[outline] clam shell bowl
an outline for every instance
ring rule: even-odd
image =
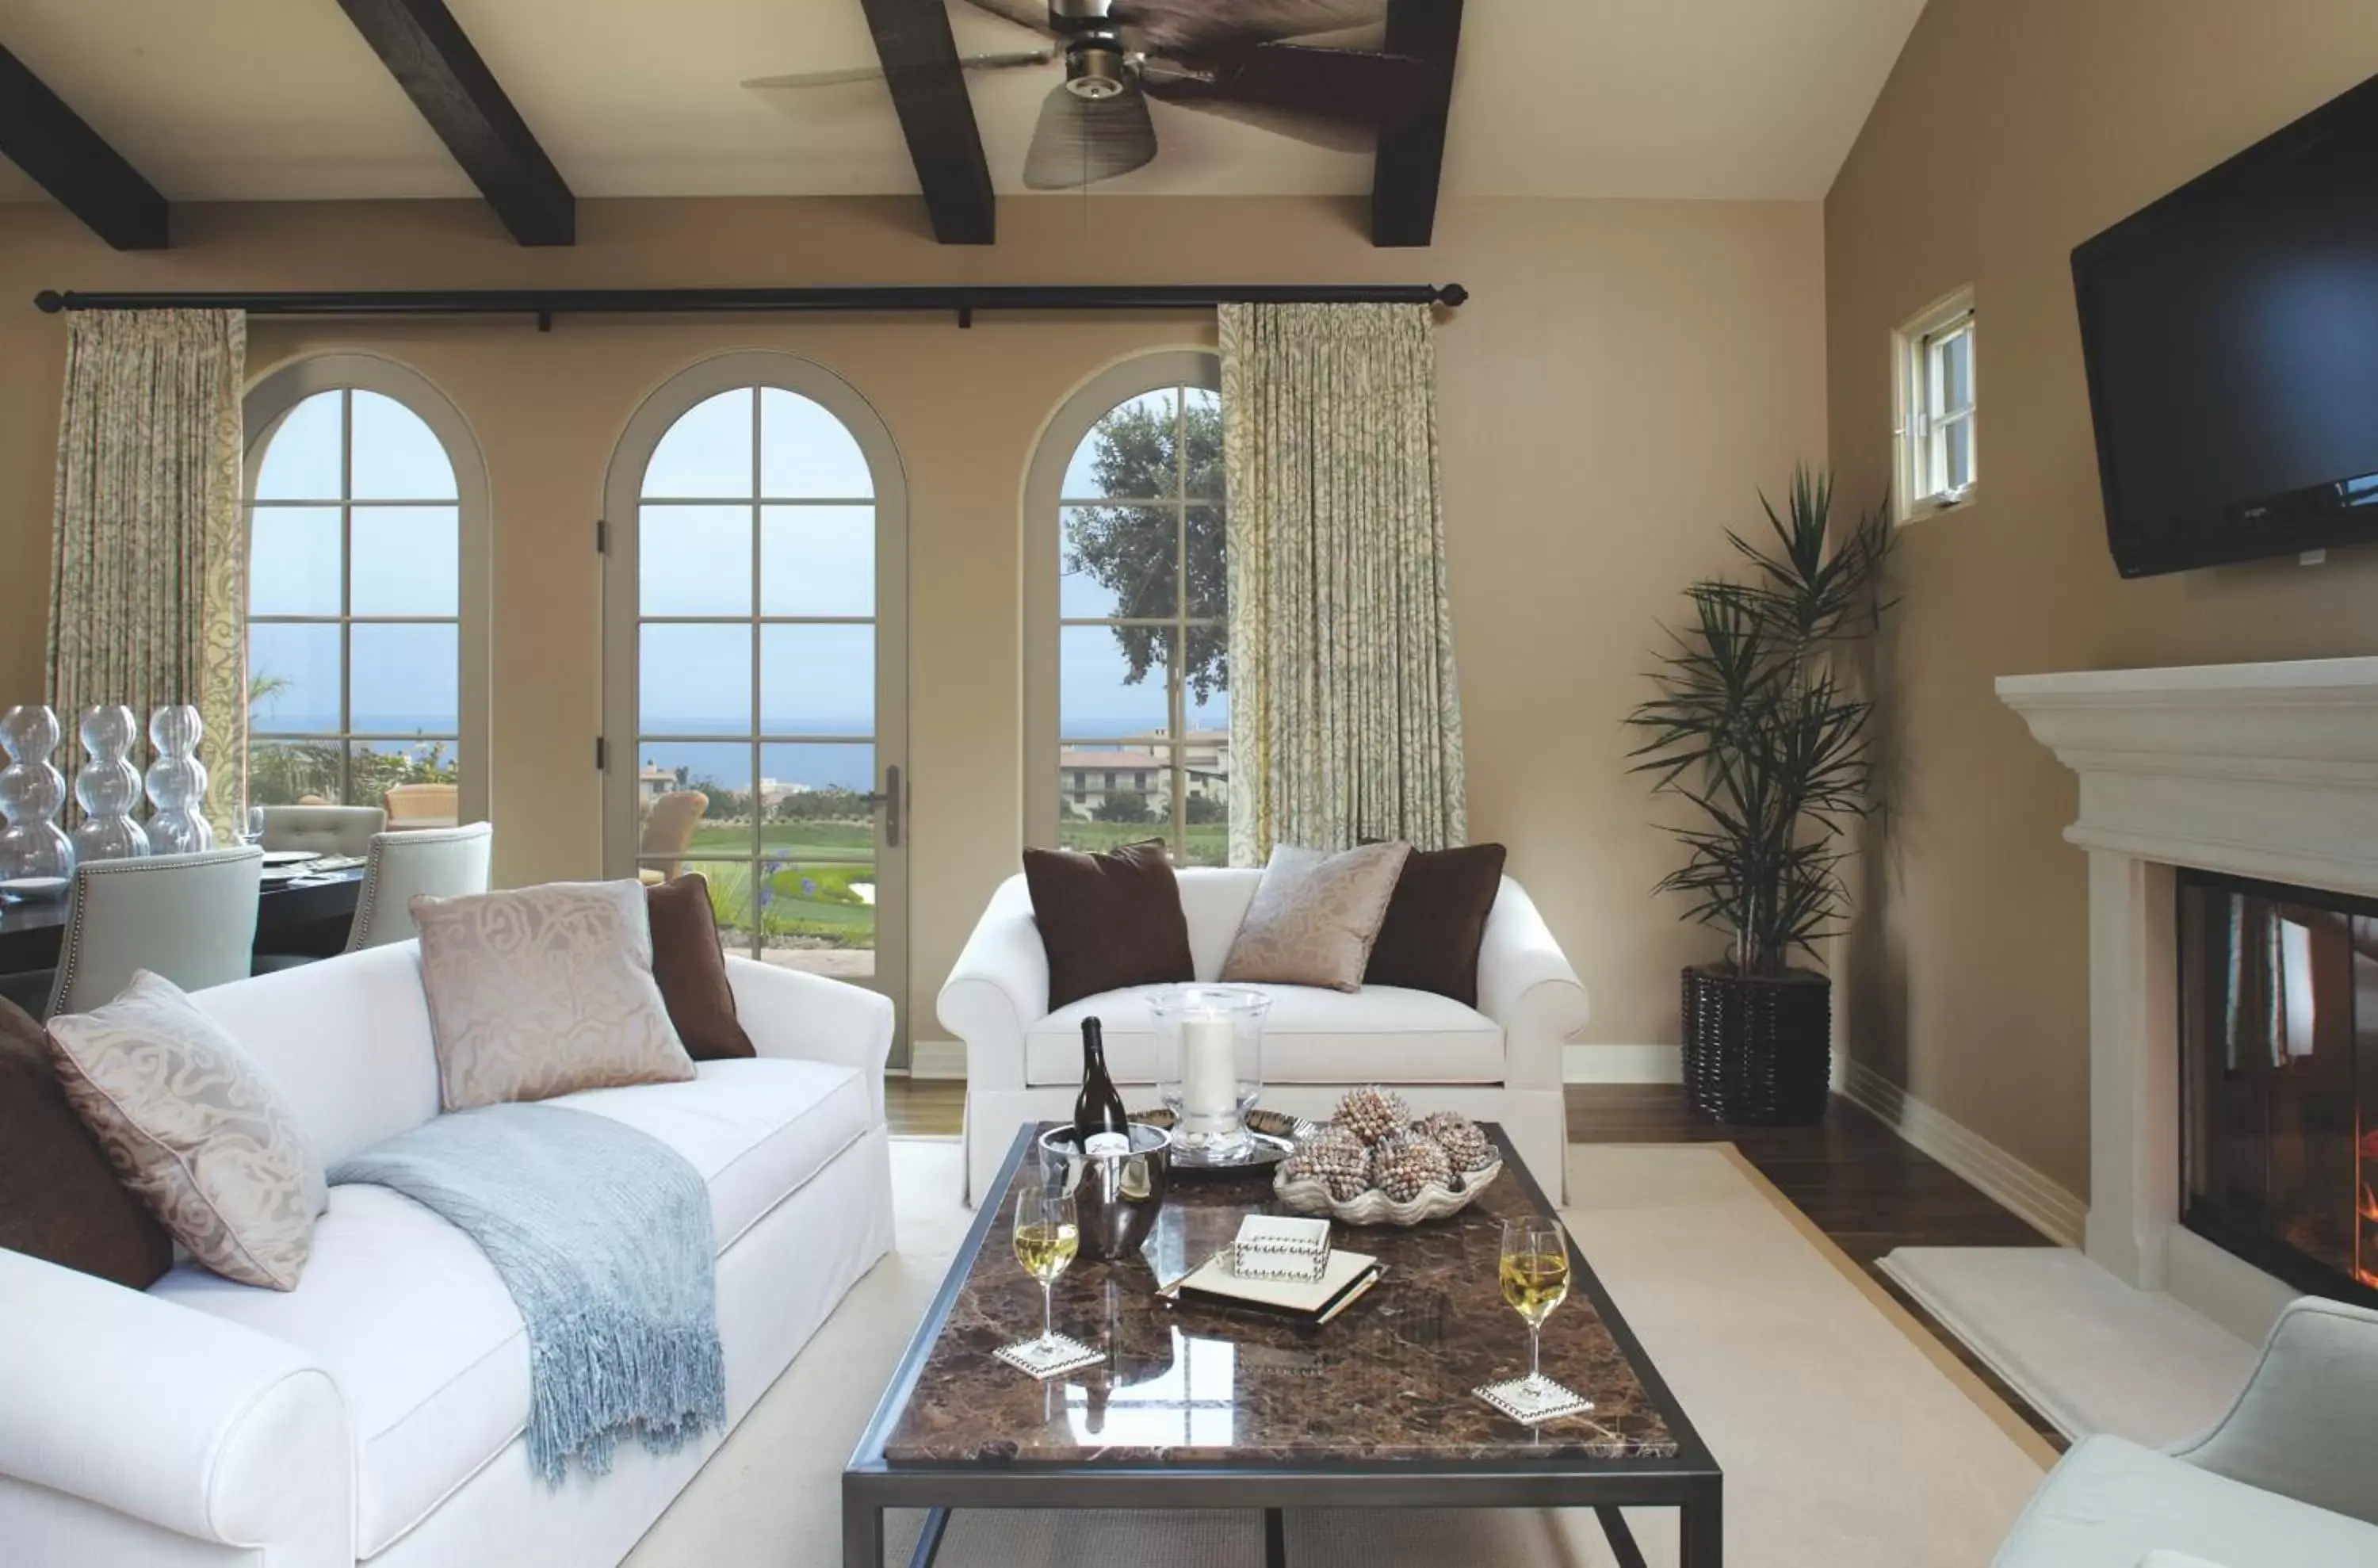
[[[1333,1199],[1325,1181],[1311,1177],[1289,1177],[1283,1165],[1274,1178],[1274,1191],[1285,1206],[1300,1213],[1329,1215],[1346,1224],[1410,1226],[1451,1215],[1467,1207],[1500,1176],[1500,1162],[1460,1175],[1458,1188],[1432,1183],[1409,1200],[1393,1200],[1384,1189],[1371,1188],[1346,1201]]]

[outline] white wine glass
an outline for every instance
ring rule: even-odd
[[[1548,1216],[1530,1215],[1504,1222],[1499,1271],[1503,1298],[1528,1322],[1531,1337],[1530,1370],[1523,1388],[1531,1398],[1545,1398],[1554,1389],[1541,1373],[1541,1331],[1545,1319],[1565,1300],[1569,1289],[1570,1261],[1567,1240],[1560,1224]]]
[[[1035,1347],[1044,1351],[1054,1344],[1052,1283],[1067,1269],[1078,1251],[1078,1227],[1075,1198],[1059,1175],[1043,1168],[1037,1179],[1029,1176],[1021,1182],[1014,1199],[1013,1246],[1020,1265],[1039,1284],[1043,1298],[1043,1327]]]

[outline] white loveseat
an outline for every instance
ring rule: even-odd
[[[2206,1434],[2166,1453],[2107,1435],[2089,1437],[2062,1456],[1994,1561],[1994,1568],[2344,1568],[2378,1566],[2378,1312],[2309,1297],[2293,1302],[2272,1329],[2258,1366],[2228,1414]]]
[[[1265,1027],[1263,1105],[1294,1114],[1326,1116],[1347,1088],[1368,1081],[1398,1086],[1418,1110],[1447,1109],[1503,1124],[1540,1185],[1560,1195],[1566,1128],[1561,1074],[1564,1043],[1587,1020],[1589,1001],[1579,980],[1525,891],[1506,876],[1487,923],[1479,962],[1477,1008],[1431,993],[1375,985],[1351,994],[1293,985],[1256,985],[1272,998]],[[1080,1022],[1093,1014],[1101,1019],[1110,1070],[1133,1109],[1154,1104],[1154,1037],[1145,987],[1102,994],[1050,1010],[1048,960],[1021,874],[999,887],[938,996],[937,1016],[966,1044],[967,1088],[965,1119],[968,1202],[987,1189],[1021,1122],[1069,1116],[1081,1077]],[[1215,980],[1262,876],[1256,869],[1183,868],[1177,875],[1197,979]]]
[[[0,1249],[0,1560],[14,1568],[151,1564],[316,1568],[617,1563],[699,1469],[724,1434],[666,1459],[623,1441],[609,1477],[550,1490],[533,1478],[522,1446],[530,1380],[523,1323],[491,1266],[464,1234],[389,1189],[335,1187],[298,1289],[286,1293],[238,1285],[185,1263],[143,1294]],[[728,1417],[738,1422],[893,1239],[883,1072],[894,1026],[892,1005],[872,993],[741,959],[728,960],[738,1010],[761,1058],[702,1064],[696,1081],[580,1092],[551,1102],[613,1117],[658,1137],[700,1169],[712,1193]],[[401,943],[212,989],[195,998],[263,1064],[294,1105],[327,1164],[438,1115],[438,1080],[415,943]]]

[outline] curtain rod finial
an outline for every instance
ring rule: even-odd
[[[38,309],[44,313],[54,314],[63,311],[66,306],[66,297],[55,290],[42,290],[35,296],[34,302]]]
[[[1459,308],[1465,304],[1469,297],[1469,291],[1462,285],[1457,283],[1445,285],[1437,291],[1438,302],[1449,308]]]

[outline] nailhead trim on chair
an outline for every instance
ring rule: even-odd
[[[65,998],[69,995],[79,966],[86,919],[86,900],[83,894],[84,877],[160,872],[193,864],[215,863],[252,857],[261,860],[262,851],[248,845],[179,854],[153,855],[89,862],[77,865],[70,898],[69,917],[61,946],[60,959],[43,1019],[54,1016]]]
[[[485,824],[464,824],[450,827],[385,831],[374,835],[370,842],[363,883],[344,952],[359,952],[376,917],[384,867],[384,847],[387,840],[400,838],[407,843],[455,842],[482,836]]]

